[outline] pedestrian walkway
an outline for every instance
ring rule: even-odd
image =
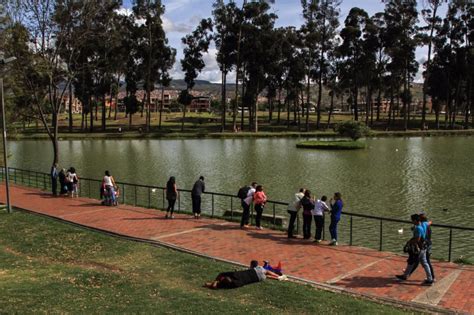
[[[15,186],[10,188],[13,206],[58,218],[93,228],[131,237],[149,240],[202,255],[245,265],[252,259],[267,260],[273,263],[282,262],[284,271],[287,275],[310,282],[336,291],[341,290],[385,300],[442,309],[464,313],[474,314],[474,267],[444,262],[434,262],[437,281],[432,287],[420,285],[424,279],[424,269],[420,267],[408,281],[398,282],[393,275],[401,273],[406,264],[406,257],[354,246],[341,246],[333,247],[297,239],[288,240],[285,234],[278,231],[249,229],[241,230],[238,224],[221,220],[204,218],[197,220],[189,215],[176,214],[173,220],[164,218],[164,212],[125,205],[114,207],[102,206],[99,201],[85,198],[55,198],[44,192],[34,189]],[[5,202],[5,187],[0,184],[0,202]]]

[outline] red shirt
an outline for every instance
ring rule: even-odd
[[[254,203],[257,204],[264,204],[267,200],[267,198],[264,192],[262,191],[257,191],[259,192],[255,192],[254,197]]]

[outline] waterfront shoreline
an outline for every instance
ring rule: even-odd
[[[240,132],[236,133],[228,132],[223,133],[211,132],[189,132],[155,133],[157,132],[143,133],[133,131],[129,132],[111,132],[75,133],[60,133],[59,140],[70,140],[111,139],[118,140],[122,139],[126,140],[141,139],[234,139],[257,138],[340,138],[340,134],[330,131],[300,132],[261,132],[257,133],[249,132]],[[369,138],[392,137],[427,137],[450,136],[474,136],[474,129],[468,129],[466,130],[431,130],[423,131],[419,130],[405,131],[371,131]],[[9,140],[50,140],[49,136],[45,133],[37,133],[31,134],[20,133],[16,134],[8,134]]]

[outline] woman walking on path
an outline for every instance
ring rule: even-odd
[[[289,204],[287,211],[290,215],[290,217],[288,227],[288,238],[296,238],[293,233],[294,229],[294,225],[297,217],[298,211],[300,210],[301,206],[301,200],[304,196],[305,189],[301,188],[298,193],[295,194],[294,200],[290,201]]]
[[[338,245],[337,226],[339,221],[340,221],[342,210],[344,204],[343,203],[342,197],[340,192],[335,192],[334,197],[330,200],[331,208],[331,222],[329,228],[332,240],[330,244],[335,246]]]
[[[178,196],[178,191],[175,179],[175,177],[171,176],[168,181],[166,187],[166,198],[168,202],[168,205],[166,214],[165,218],[174,218],[174,208],[176,200]]]
[[[264,207],[267,200],[267,198],[263,190],[263,186],[259,184],[256,188],[256,191],[254,195],[254,200],[256,215],[256,228],[260,230],[262,230],[261,224],[261,220]]]
[[[310,190],[306,190],[304,194],[304,196],[301,200],[301,204],[303,208],[303,233],[304,239],[309,239],[311,236],[312,211],[314,208],[315,204],[314,200],[311,196],[311,192]]]
[[[67,175],[68,183],[69,181],[68,189],[70,192],[70,196],[73,197],[75,196],[78,197],[78,189],[79,179],[76,173],[76,171],[74,167],[70,167],[70,168]]]
[[[324,212],[329,211],[329,209],[326,203],[327,198],[326,196],[322,196],[320,200],[318,199],[312,212],[312,214],[314,217],[316,228],[315,241],[316,243],[320,243],[322,239],[322,234],[324,226]]]

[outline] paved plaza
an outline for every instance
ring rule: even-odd
[[[425,274],[421,266],[408,281],[400,282],[395,279],[395,274],[401,273],[406,264],[406,257],[388,252],[382,252],[360,247],[343,245],[334,247],[297,239],[288,240],[285,233],[267,229],[261,231],[251,228],[242,231],[238,224],[221,220],[204,218],[196,220],[190,215],[176,214],[174,220],[164,219],[164,212],[131,206],[122,205],[115,207],[102,206],[99,201],[85,198],[55,198],[48,194],[36,189],[14,186],[11,189],[12,204],[16,207],[54,217],[93,228],[135,238],[143,239],[206,256],[245,265],[252,259],[267,260],[273,263],[282,262],[284,272],[289,276],[311,282],[336,291],[341,290],[382,299],[410,303],[464,313],[474,313],[474,267],[435,261],[434,265],[437,281],[433,286],[421,286]],[[5,203],[5,188],[0,185],[0,201]]]

